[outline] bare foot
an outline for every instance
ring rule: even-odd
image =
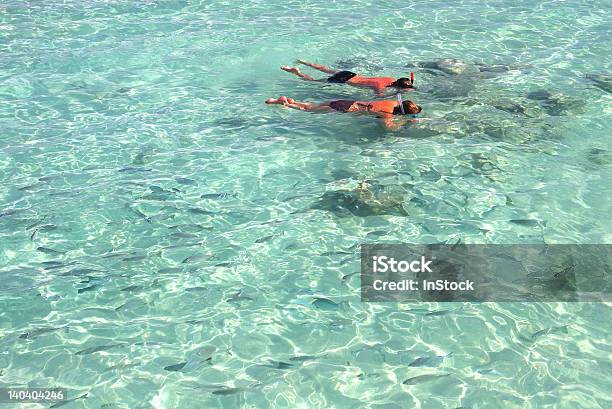
[[[300,59],[297,59],[295,62],[298,64],[309,65],[309,63],[304,60]]]
[[[283,66],[282,65],[281,70],[291,73],[296,74],[300,74],[300,70],[297,68],[295,67]]]

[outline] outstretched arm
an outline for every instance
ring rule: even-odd
[[[384,128],[388,130],[394,131],[399,129],[402,125],[394,121],[392,117],[383,117],[381,121]]]
[[[416,119],[405,118],[405,117],[400,119],[396,119],[392,116],[387,116],[389,117],[383,117],[382,120],[382,125],[388,130],[394,131],[398,130],[403,126],[409,123],[414,122],[418,122],[418,120]]]
[[[334,74],[339,71],[337,71],[325,66],[309,62],[299,59],[295,61],[297,62],[296,63],[308,66],[312,68],[316,69],[325,73]]]
[[[283,66],[282,65],[281,70],[291,73],[299,77],[304,80],[309,81],[317,81],[317,80],[310,76],[301,72],[298,68],[294,67]]]

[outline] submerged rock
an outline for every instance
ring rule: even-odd
[[[507,65],[496,64],[494,65],[482,65],[478,64],[478,69],[480,72],[497,73],[504,73],[510,71],[511,68]]]
[[[382,64],[370,61],[368,59],[361,57],[352,57],[344,59],[338,59],[336,62],[334,67],[344,70],[362,70],[368,72],[377,72],[381,71],[385,68]]]
[[[458,59],[450,58],[442,59],[422,62],[416,64],[417,66],[422,68],[436,70],[440,71],[449,75],[455,75],[475,73],[479,72],[479,69],[473,63],[469,63]]]
[[[591,162],[597,165],[603,166],[607,166],[612,165],[612,152],[603,149],[597,148],[591,148],[587,154],[587,159]]]
[[[341,217],[353,215],[363,217],[375,215],[390,215],[407,216],[407,213],[403,206],[405,190],[397,185],[384,185],[373,182],[360,182],[355,189],[350,190],[344,189],[335,191],[325,192],[322,197],[309,208],[329,211]]]
[[[438,59],[409,65],[409,67],[417,67],[421,68],[421,72],[440,77],[435,80],[435,85],[432,89],[426,91],[436,98],[442,100],[449,99],[464,98],[468,96],[471,90],[473,90],[476,83],[476,78],[481,75],[479,71],[475,65],[458,59]],[[418,77],[417,79],[417,87],[418,85]]]
[[[570,96],[560,93],[554,93],[554,94],[547,90],[538,90],[527,93],[526,97],[531,100],[538,101],[542,108],[548,115],[557,116],[574,115],[584,113],[585,109],[585,105],[584,101],[576,97]]]
[[[509,65],[499,64],[495,64],[489,65],[481,63],[468,62],[454,58],[444,58],[410,64],[407,67],[416,67],[420,68],[420,72],[439,77],[435,79],[435,85],[432,89],[426,91],[436,98],[442,100],[449,99],[466,98],[470,96],[470,92],[474,90],[476,85],[480,80],[494,77],[501,73],[507,72],[515,68]]]
[[[491,103],[492,106],[499,110],[518,115],[530,116],[528,113],[528,109],[523,105],[510,99],[502,98],[496,100]]]
[[[541,90],[532,91],[527,94],[527,98],[533,100],[540,101],[544,101],[549,99],[553,96],[552,95],[549,91],[541,89]]]
[[[529,65],[521,64],[488,64],[477,62],[475,64],[479,72],[486,78],[490,78],[515,70],[520,70],[524,69],[529,68]]]
[[[475,81],[472,79],[457,79],[443,78],[436,81],[435,87],[430,92],[431,95],[440,100],[459,99],[463,99],[467,98],[475,87]]]
[[[594,86],[608,93],[612,93],[612,75],[608,74],[587,74],[585,78],[590,79]]]

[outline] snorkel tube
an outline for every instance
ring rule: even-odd
[[[403,102],[402,98],[401,93],[397,93],[396,96],[399,106],[402,115],[407,115],[405,111],[403,106]],[[409,114],[408,116],[411,118],[417,118],[417,114]]]
[[[411,85],[414,85],[414,72],[410,72],[410,77]]]
[[[403,106],[403,101],[401,95],[401,93],[397,93],[396,96],[399,106],[400,109],[402,113],[402,115],[404,115],[406,114]]]

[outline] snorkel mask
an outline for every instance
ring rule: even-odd
[[[402,98],[401,93],[397,93],[396,96],[399,106],[400,110],[402,114],[407,116],[410,118],[417,118],[417,114],[406,114],[406,113],[403,106],[403,102]]]

